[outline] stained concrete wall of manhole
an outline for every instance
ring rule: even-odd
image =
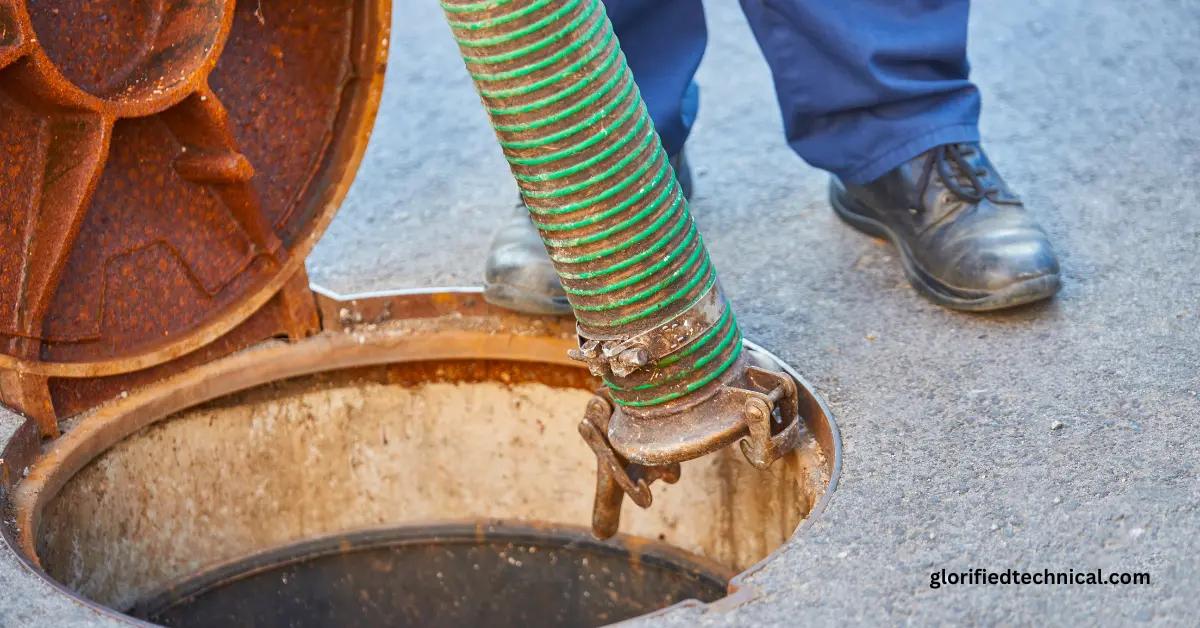
[[[279,344],[236,355],[81,417],[40,459],[14,494],[26,551],[34,550],[45,572],[80,595],[113,609],[164,619],[188,600],[201,606],[218,598],[196,594],[174,599],[163,591],[255,591],[261,597],[264,580],[244,577],[245,571],[275,573],[275,596],[286,596],[288,579],[326,578],[325,594],[367,596],[338,608],[367,612],[381,602],[377,591],[339,588],[337,572],[362,560],[380,570],[399,569],[416,578],[478,576],[473,567],[421,564],[420,556],[438,556],[437,540],[415,545],[411,537],[435,522],[456,529],[498,519],[547,531],[547,536],[514,542],[507,526],[454,550],[473,566],[530,559],[537,552],[562,558],[555,580],[609,577],[577,589],[579,597],[607,595],[612,603],[591,607],[565,593],[556,612],[570,623],[606,623],[690,597],[708,601],[717,596],[712,585],[761,560],[787,540],[822,498],[835,471],[831,451],[823,451],[817,437],[837,439],[832,423],[817,426],[803,446],[765,472],[752,468],[734,448],[685,464],[681,482],[656,488],[653,508],[625,508],[622,537],[610,544],[561,544],[562,534],[577,534],[589,524],[596,461],[574,428],[596,384],[587,372],[564,358],[570,337],[508,318],[457,316],[408,320],[326,333],[294,345]],[[409,539],[400,545],[378,542],[365,555],[354,543],[391,536]],[[495,572],[495,584],[519,591],[526,584]],[[342,538],[335,558],[315,539]],[[450,609],[469,600],[441,599],[429,607]],[[311,610],[333,598],[300,599]],[[361,616],[330,619],[342,625],[367,621]],[[820,421],[830,421],[822,403],[815,402]]]

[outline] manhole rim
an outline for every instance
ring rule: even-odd
[[[0,507],[11,515],[0,527],[6,547],[28,571],[76,603],[103,616],[135,626],[155,626],[79,595],[45,571],[35,550],[42,511],[69,481],[93,460],[139,430],[196,405],[279,380],[369,365],[470,358],[533,362],[585,369],[565,353],[574,344],[574,338],[515,334],[501,337],[493,332],[452,331],[421,334],[383,327],[374,329],[329,329],[315,336],[295,342],[271,341],[177,374],[94,409],[72,421],[62,435],[33,456],[22,479],[8,494],[0,495]],[[802,397],[809,397],[824,420],[824,435],[816,433],[827,460],[828,483],[822,495],[780,547],[729,580],[728,595],[709,604],[692,599],[640,616],[651,617],[683,607],[734,607],[759,596],[756,588],[744,581],[772,561],[805,532],[824,511],[838,485],[842,464],[842,445],[839,427],[826,401],[806,379],[775,354],[749,340],[742,341],[748,350],[773,361],[798,382]],[[483,302],[480,287],[447,287],[341,294],[313,285],[314,292],[336,303],[389,300],[401,303],[400,309],[389,308],[394,320],[405,320],[405,312],[493,310]],[[22,456],[9,454],[20,437],[13,435],[2,454],[4,460],[20,460]],[[36,432],[33,420],[21,427]],[[504,316],[536,320],[505,311]],[[527,341],[513,344],[512,337]]]

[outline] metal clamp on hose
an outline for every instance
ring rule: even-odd
[[[787,374],[748,365],[739,360],[734,377],[715,386],[711,393],[698,401],[685,396],[646,412],[610,405],[609,390],[602,390],[594,396],[579,427],[580,433],[598,458],[598,473],[593,513],[593,532],[600,538],[607,538],[617,531],[623,498],[626,494],[640,507],[647,508],[653,503],[649,485],[658,478],[673,484],[680,478],[680,463],[711,453],[739,440],[742,453],[754,467],[764,469],[800,444],[801,432],[796,383]]]

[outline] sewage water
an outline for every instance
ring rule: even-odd
[[[184,579],[136,604],[129,614],[157,623],[177,627],[242,626],[312,628],[355,626],[466,626],[513,627],[596,626],[631,618],[689,599],[712,601],[724,596],[731,571],[667,545],[628,538],[602,543],[591,539],[583,530],[503,524],[459,525],[390,528],[322,538],[254,555]]]

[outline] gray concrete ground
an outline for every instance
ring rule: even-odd
[[[777,352],[807,375],[830,400],[842,427],[846,455],[840,488],[814,527],[753,580],[766,595],[735,610],[682,618],[688,624],[903,623],[1193,623],[1200,612],[1200,367],[1200,3],[1193,1],[979,0],[973,10],[971,57],[985,97],[983,131],[993,159],[1050,232],[1064,262],[1065,288],[1054,302],[992,317],[952,313],[924,301],[906,284],[890,247],[845,228],[826,206],[824,175],[804,165],[785,145],[767,68],[735,2],[708,2],[711,45],[700,73],[702,112],[688,149],[699,178],[693,208],[748,336]],[[314,280],[344,291],[401,286],[478,284],[484,247],[517,194],[433,2],[401,1],[383,114],[354,192],[310,261]],[[1152,586],[964,586],[929,589],[929,572],[944,568],[1150,571]]]
[[[747,335],[795,364],[831,402],[842,429],[846,457],[840,485],[822,516],[751,581],[764,594],[738,608],[681,612],[657,621],[677,625],[912,624],[1194,624],[1200,613],[1200,356],[1200,4],[1194,0],[1083,0],[977,1],[972,20],[972,60],[985,97],[983,129],[992,158],[1049,230],[1064,261],[1065,288],[1054,302],[991,317],[952,313],[922,300],[905,282],[892,249],[840,225],[826,205],[824,175],[805,166],[784,144],[767,69],[734,1],[709,1],[711,45],[699,77],[704,96],[699,123],[689,145],[699,191],[693,207]],[[514,205],[516,190],[432,1],[398,0],[388,87],[374,138],[352,194],[309,262],[313,280],[342,292],[402,287],[477,284],[487,238]],[[1149,571],[1150,586],[929,586],[930,571],[973,569]],[[47,585],[28,579],[6,554],[0,567],[0,625],[30,625],[49,607],[73,608],[46,597]]]

